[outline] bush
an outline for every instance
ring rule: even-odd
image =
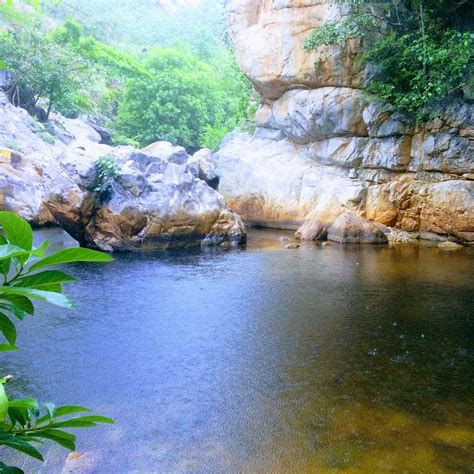
[[[467,84],[469,76],[472,72],[471,58],[474,45],[473,35],[449,30],[442,34],[432,30],[429,34],[423,35],[420,31],[400,36],[393,34],[377,45],[367,54],[366,59],[378,65],[378,73],[369,85],[368,90],[372,94],[389,102],[397,107],[407,110],[419,120],[429,117],[430,106],[454,91],[462,88]]]

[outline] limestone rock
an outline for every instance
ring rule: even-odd
[[[361,115],[366,105],[366,101],[361,92],[355,89],[347,88],[322,87],[314,90],[292,90],[287,92],[273,104],[272,111],[274,126],[282,131],[294,142],[303,144],[322,139],[338,136],[367,136],[367,129]]]
[[[328,234],[328,238],[329,240],[341,243],[363,243],[378,244],[387,243],[387,237],[377,225],[353,213],[345,213],[340,215],[329,229]]]
[[[165,248],[198,245],[208,236],[208,241],[239,243],[245,241],[245,228],[239,217],[226,208],[223,197],[199,178],[201,160],[193,160],[182,147],[173,147],[169,142],[158,142],[146,148],[150,151],[139,151],[129,147],[113,147],[100,143],[101,137],[89,124],[77,119],[67,119],[55,113],[48,129],[55,134],[53,138],[43,125],[36,122],[23,110],[8,104],[0,107],[0,201],[2,208],[16,212],[32,223],[38,225],[58,223],[82,245],[109,251],[148,248]],[[106,191],[98,195],[91,190],[95,172],[95,160],[106,155],[115,159],[122,169],[121,174]]]
[[[393,107],[388,104],[381,101],[377,101],[368,105],[363,112],[363,119],[367,127],[369,136],[379,138],[406,135],[413,135],[414,131],[414,120],[406,114],[400,111],[396,111]]]
[[[246,234],[244,224],[233,212],[226,210],[223,197],[191,172],[187,163],[180,158],[181,164],[174,162],[182,151],[178,148],[169,153],[160,153],[164,158],[146,153],[129,150],[129,156],[122,169],[122,174],[110,187],[107,191],[98,196],[94,193],[85,193],[82,204],[67,213],[58,203],[57,196],[52,196],[49,207],[54,216],[73,237],[84,245],[108,251],[120,251],[145,248],[152,249],[161,249],[198,245],[202,242],[217,244],[228,241],[234,244],[244,243]]]
[[[322,58],[317,52],[309,53],[303,50],[304,40],[311,34],[312,30],[326,21],[339,21],[344,12],[330,2],[310,0],[280,0],[276,2],[260,2],[253,0],[232,0],[226,5],[229,22],[229,32],[234,45],[238,64],[243,72],[252,82],[260,93],[268,99],[277,99],[290,89],[301,88],[314,88],[328,86],[359,87],[363,84],[365,75],[364,67],[355,60],[362,52],[361,43],[357,40],[348,41],[346,45],[327,47]]]

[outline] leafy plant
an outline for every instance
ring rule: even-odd
[[[85,72],[88,68],[87,62],[70,48],[58,44],[51,40],[38,24],[30,26],[25,26],[0,33],[0,56],[5,68],[11,71],[15,79],[13,85],[8,92],[13,102],[27,109],[34,116],[36,112],[36,106],[40,98],[45,97],[49,101],[45,119],[47,120],[55,104],[73,91],[80,89],[88,81]]]
[[[95,161],[95,173],[94,177],[92,181],[91,190],[95,192],[101,192],[105,191],[113,180],[120,176],[121,170],[120,166],[111,154],[107,154],[99,158]]]
[[[3,282],[0,286],[0,332],[6,341],[0,345],[0,352],[14,351],[18,350],[16,345],[17,333],[14,320],[23,321],[26,317],[34,315],[34,301],[43,301],[66,308],[72,308],[72,304],[62,293],[62,284],[75,281],[75,278],[59,270],[49,268],[62,264],[74,262],[107,262],[113,260],[108,255],[92,250],[80,248],[64,249],[45,257],[48,241],[43,242],[39,247],[33,247],[33,234],[30,225],[14,213],[0,211],[0,222],[3,232],[0,236],[0,273],[3,277]],[[40,460],[44,459],[36,446],[50,440],[70,450],[74,450],[76,437],[63,429],[72,428],[93,427],[100,423],[114,423],[110,418],[87,414],[91,410],[78,406],[65,406],[57,407],[49,403],[41,404],[33,398],[9,399],[3,385],[12,377],[7,376],[0,379],[0,445],[13,449]],[[20,469],[0,463],[0,473],[22,473]]]
[[[474,35],[467,33],[461,33],[454,30],[447,30],[441,35],[437,32],[431,32],[425,35],[418,31],[400,36],[393,34],[377,45],[366,55],[367,60],[374,62],[378,65],[378,72],[369,85],[368,91],[372,94],[387,101],[399,108],[405,109],[419,120],[429,118],[430,105],[447,96],[452,92],[465,86],[472,71],[472,59],[474,44]]]
[[[346,9],[346,13],[339,22],[326,22],[312,32],[303,45],[307,51],[316,50],[325,45],[345,45],[346,40],[356,38],[380,39],[360,59],[375,66],[373,75],[370,79],[368,87],[369,93],[411,113],[420,122],[430,117],[430,109],[441,99],[458,93],[473,81],[474,37],[472,33],[472,22],[474,18],[474,0],[331,0]]]

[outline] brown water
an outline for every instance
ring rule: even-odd
[[[20,395],[33,393],[45,401],[84,404],[116,419],[116,426],[80,431],[78,450],[87,453],[75,462],[81,472],[106,473],[206,473],[210,472],[279,473],[366,473],[401,472],[413,473],[474,472],[473,388],[474,249],[448,253],[426,246],[373,247],[307,244],[296,250],[284,250],[280,232],[251,231],[249,248],[235,251],[213,250],[117,255],[115,263],[101,266],[79,264],[68,267],[81,280],[66,290],[77,306],[75,314],[42,305],[41,316],[20,324],[20,353],[1,356],[2,371],[15,374],[14,390]],[[62,448],[46,447],[47,462],[26,464],[28,472],[61,473],[66,453]],[[53,237],[57,246],[72,244],[56,230],[38,233],[37,238]]]

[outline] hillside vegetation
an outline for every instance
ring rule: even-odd
[[[23,107],[44,122],[53,110],[71,118],[86,113],[112,129],[114,143],[143,146],[158,140],[166,140],[193,149],[201,147],[216,148],[225,134],[244,123],[251,114],[251,87],[239,71],[226,38],[222,6],[204,1],[199,7],[183,8],[175,12],[163,11],[152,1],[136,2],[132,9],[128,1],[124,11],[123,2],[75,0],[55,3],[44,2],[33,8],[25,2],[12,5],[0,2],[0,67],[13,72],[14,81],[7,92],[14,103]]]

